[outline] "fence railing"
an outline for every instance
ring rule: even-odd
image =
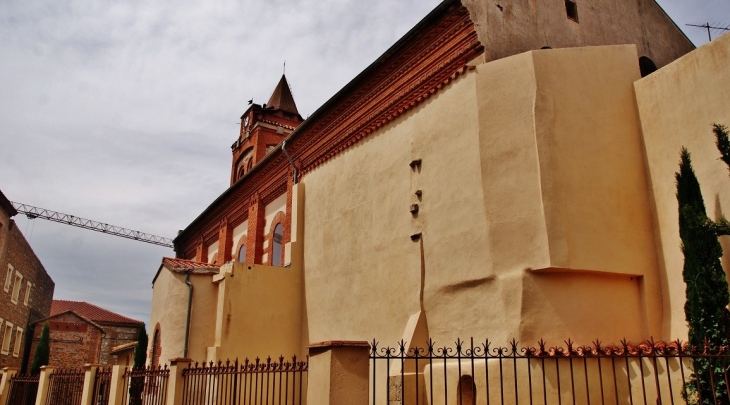
[[[132,405],[166,405],[167,387],[170,371],[167,366],[161,367],[148,366],[144,368],[127,369],[123,375],[124,381],[124,388],[122,398],[122,403]]]
[[[39,375],[15,375],[9,379],[10,387],[6,405],[34,405],[35,403],[39,381]]]
[[[183,370],[182,374],[184,379],[182,403],[186,405],[219,405],[238,404],[245,405],[249,404],[268,405],[301,405],[304,391],[307,381],[308,359],[299,362],[295,356],[289,361],[285,361],[284,357],[280,357],[278,362],[268,358],[264,363],[257,358],[253,363],[247,359],[242,363],[236,362],[226,362],[195,364]]]
[[[83,369],[54,369],[49,376],[49,381],[48,394],[46,398],[46,405],[80,405],[85,377],[85,373]]]
[[[109,399],[111,388],[111,383],[112,369],[109,367],[101,367],[96,370],[94,382],[93,395],[92,393],[93,405],[106,405],[109,403]]]
[[[431,339],[422,347],[409,348],[403,340],[395,347],[379,347],[376,341],[371,342],[371,404],[399,405],[444,404],[468,405],[481,404],[646,404],[730,404],[728,392],[730,361],[730,348],[690,347],[680,341],[668,343],[648,341],[635,345],[623,340],[619,346],[603,346],[598,341],[592,346],[576,346],[569,340],[564,347],[550,347],[542,340],[535,347],[519,346],[514,340],[506,346],[498,346],[489,341],[477,342],[471,339],[467,342],[458,340],[451,346],[438,346]]]

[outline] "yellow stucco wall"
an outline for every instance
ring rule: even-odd
[[[359,144],[304,177],[307,188],[305,231],[306,300],[310,342],[335,339],[395,341],[401,337],[410,315],[425,309],[429,334],[438,341],[472,336],[503,341],[513,338],[532,341],[542,337],[557,343],[569,337],[586,344],[597,337],[613,342],[625,337],[636,340],[661,333],[661,310],[651,214],[644,171],[639,125],[632,85],[639,76],[635,46],[536,51],[483,64],[424,103]],[[413,218],[408,206],[419,203],[419,214]],[[422,167],[412,170],[408,163],[422,158]],[[413,243],[410,235],[421,232],[422,240]],[[413,193],[423,191],[420,199]]]
[[[163,268],[160,272],[153,286],[153,292],[150,324],[148,354],[152,347],[155,327],[159,323],[161,332],[161,350],[160,363],[169,363],[169,359],[183,357],[189,288],[185,282],[185,274],[173,272]],[[188,357],[199,361],[206,358],[206,349],[214,343],[215,318],[210,311],[216,306],[217,286],[211,282],[211,275],[192,274],[189,279],[193,285],[193,304],[191,310],[191,332],[189,338]]]
[[[711,125],[716,123],[730,126],[730,35],[724,35],[647,77],[636,82],[635,87],[642,127],[655,213],[657,231],[656,244],[664,277],[661,292],[663,297],[665,334],[682,338],[686,337],[686,330],[683,307],[685,300],[685,287],[682,277],[683,258],[680,246],[675,178],[678,166],[681,146],[687,147],[692,156],[693,166],[699,180],[709,217],[715,219],[730,214],[730,180],[727,167],[719,158]],[[725,252],[730,251],[730,237],[721,237],[721,243]],[[726,272],[730,269],[730,256],[726,253],[722,261]]]
[[[288,359],[297,354],[300,358],[306,354],[301,344],[301,325],[302,313],[301,299],[303,287],[300,268],[287,268],[230,262],[223,266],[219,275],[208,279],[210,285],[214,280],[218,290],[215,303],[206,309],[208,316],[215,321],[215,340],[207,345],[207,356],[199,357],[211,360],[225,359],[254,360],[257,356],[265,360],[268,355],[277,359],[281,355]]]

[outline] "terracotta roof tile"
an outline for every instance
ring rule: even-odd
[[[216,269],[220,266],[207,263],[194,261],[182,259],[163,257],[162,265],[167,267],[172,270],[184,270],[207,269]]]
[[[131,348],[136,348],[137,344],[137,342],[130,342],[128,343],[116,346],[111,348],[110,354],[114,354]]]
[[[53,300],[51,307],[50,315],[51,317],[70,310],[78,314],[95,322],[106,323],[137,324],[143,323],[142,321],[136,320],[107,310],[87,302],[79,301]]]

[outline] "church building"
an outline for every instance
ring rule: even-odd
[[[711,123],[730,123],[727,89],[730,39],[727,35],[697,50],[654,0],[594,0],[520,1],[445,0],[402,38],[304,121],[283,75],[266,104],[248,104],[233,144],[229,187],[175,238],[176,258],[164,258],[153,281],[149,362],[157,365],[179,357],[206,360],[304,355],[312,343],[335,340],[397,342],[423,346],[427,337],[443,342],[472,337],[496,341],[559,342],[570,338],[577,342],[686,338],[676,202],[672,189],[682,145],[695,152],[706,201],[716,197],[716,214],[730,211],[730,182],[713,146]]]

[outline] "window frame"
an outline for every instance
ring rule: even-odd
[[[12,336],[12,331],[15,325],[10,322],[5,321],[5,327],[2,334],[3,338],[2,346],[0,346],[0,354],[4,355],[8,355],[9,353]]]
[[[13,357],[18,357],[20,353],[20,351],[22,344],[24,332],[24,328],[21,328],[19,325],[16,329],[15,337],[16,337],[15,343],[13,347]]]
[[[272,266],[279,267],[283,267],[284,243],[284,227],[282,222],[277,222],[274,226],[271,235],[271,258],[270,262]],[[280,239],[278,243],[279,247],[279,251],[276,255],[276,247],[277,243],[276,230],[281,227]],[[280,262],[277,264],[276,262]]]
[[[26,280],[26,290],[24,298],[24,305],[27,306],[29,305],[29,300],[30,294],[33,284],[28,280]]]
[[[10,286],[12,284],[14,272],[14,266],[11,265],[13,264],[8,264],[6,275],[5,283],[4,286],[4,290],[5,292],[9,292]]]
[[[19,298],[20,294],[20,290],[22,287],[22,283],[24,278],[22,274],[17,271],[15,271],[15,281],[13,285],[13,288],[11,296],[11,302],[17,305],[18,303]]]

